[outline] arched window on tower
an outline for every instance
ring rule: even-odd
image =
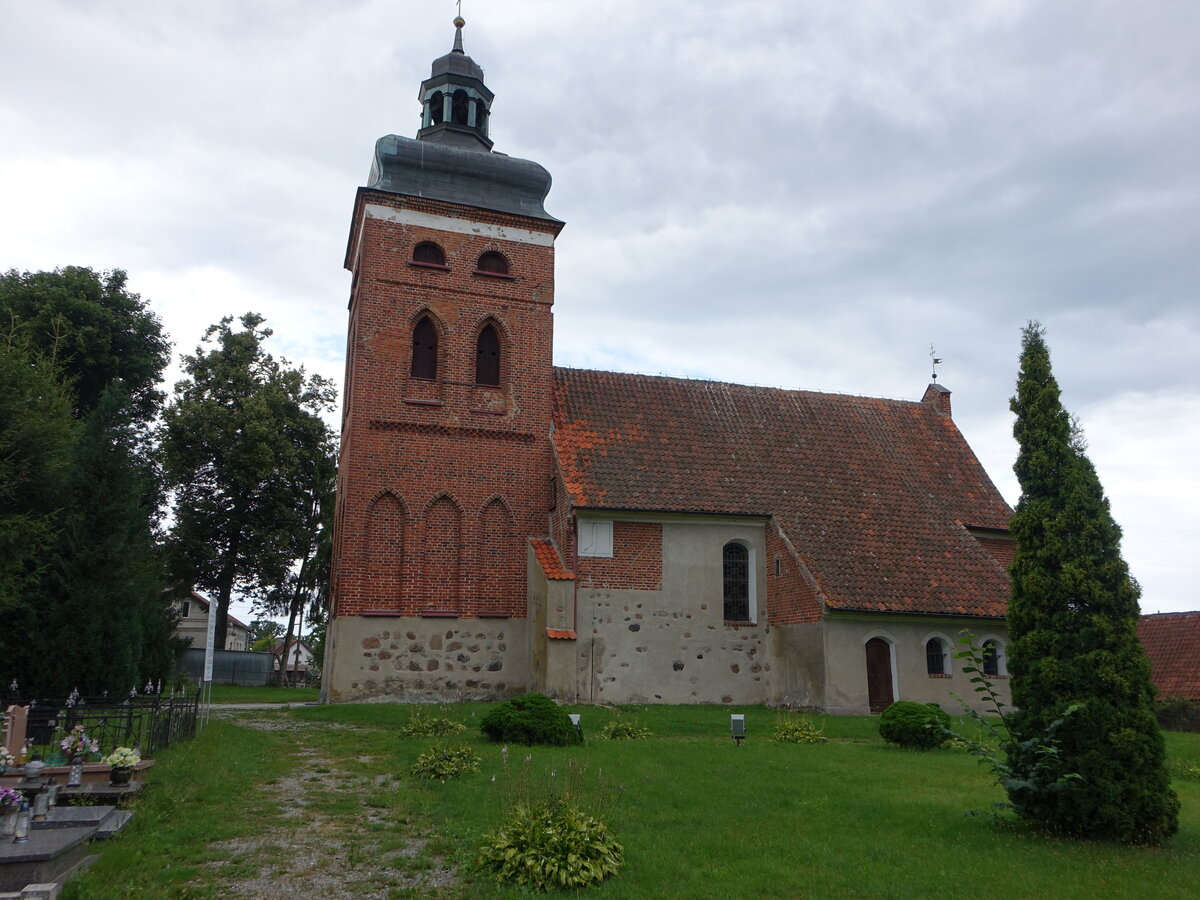
[[[444,104],[444,94],[440,91],[436,91],[429,100],[431,116],[431,120],[433,124],[441,124],[443,120]]]
[[[733,622],[750,620],[749,592],[750,586],[749,551],[744,545],[734,542],[728,542],[723,549],[723,588],[724,620]]]
[[[429,316],[424,316],[417,324],[413,332],[413,347],[411,371],[412,378],[436,379],[437,374],[437,353],[438,337],[436,328]]]
[[[445,253],[441,246],[431,241],[422,241],[414,246],[412,258],[412,262],[424,265],[445,266]]]
[[[452,105],[451,120],[453,124],[466,126],[468,123],[468,107],[469,99],[466,91],[459,89],[452,94]]]
[[[496,251],[487,251],[480,256],[477,263],[477,271],[483,273],[495,275],[509,275],[509,266],[507,258],[502,254]]]
[[[481,331],[477,340],[477,355],[475,380],[478,385],[500,386],[500,365],[501,357],[499,340],[495,327],[489,323]]]

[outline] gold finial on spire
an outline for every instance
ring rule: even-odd
[[[457,0],[457,15],[453,22],[456,27],[460,29],[466,25],[465,21],[462,17],[462,0]]]

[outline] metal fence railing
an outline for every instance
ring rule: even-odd
[[[66,701],[34,700],[27,706],[26,727],[26,745],[42,753],[48,765],[61,764],[67,760],[59,744],[62,738],[80,724],[89,738],[99,745],[100,753],[107,754],[116,746],[137,747],[144,758],[151,758],[158,752],[175,743],[192,738],[196,734],[200,708],[200,690],[169,696],[155,694],[141,695],[120,701],[105,698],[71,699]]]

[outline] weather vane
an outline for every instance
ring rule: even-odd
[[[931,376],[933,381],[937,382],[937,376],[936,367],[943,362],[943,358],[936,358],[934,346],[931,342],[929,355],[932,362],[933,371]]]

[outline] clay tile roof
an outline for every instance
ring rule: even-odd
[[[773,516],[792,541],[830,609],[1001,617],[1005,612],[1010,582],[1004,569],[963,526],[1005,529],[1012,513],[952,421],[932,404],[556,367],[553,440],[564,482],[574,507]]]
[[[1152,679],[1162,698],[1177,697],[1200,700],[1200,611],[1178,613],[1166,613],[1140,616],[1138,633],[1150,660]]]
[[[562,565],[558,553],[551,540],[541,539],[531,539],[530,542],[533,547],[535,555],[547,578],[551,580],[573,580],[575,576]]]

